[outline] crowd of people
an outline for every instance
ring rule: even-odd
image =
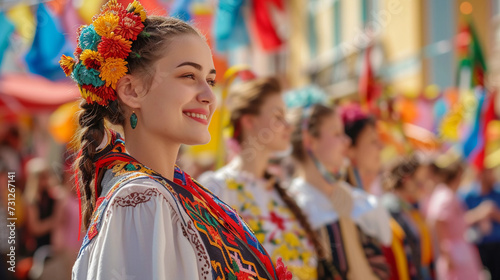
[[[0,276],[15,279],[216,279],[332,280],[343,279],[418,279],[459,280],[500,279],[497,254],[500,241],[500,189],[493,169],[472,170],[459,156],[450,152],[430,153],[415,150],[382,163],[381,152],[384,147],[377,130],[377,119],[354,103],[337,105],[317,89],[305,88],[286,91],[276,77],[252,77],[234,84],[224,105],[229,112],[232,134],[228,142],[232,150],[225,166],[193,178],[183,170],[182,162],[176,164],[181,145],[198,145],[210,141],[208,126],[216,107],[216,98],[212,91],[216,74],[211,52],[204,37],[194,28],[181,20],[147,15],[141,4],[135,1],[126,8],[112,0],[104,6],[91,25],[80,28],[78,45],[74,58],[63,56],[60,66],[78,83],[82,96],[74,150],[61,156],[67,162],[57,175],[50,163],[43,158],[21,159],[19,136],[15,129],[6,133],[0,149],[0,181],[6,186],[8,171],[18,170],[17,217],[18,262],[16,274],[9,274],[2,259]],[[0,215],[7,215],[6,192],[1,191]],[[2,258],[6,256],[6,240],[1,240]],[[111,125],[122,128],[120,132],[111,129]],[[474,183],[463,179],[472,175]]]
[[[265,77],[242,82],[232,87],[227,102],[233,134],[228,146],[233,149],[224,167],[203,173],[197,180],[221,200],[236,210],[268,253],[274,264],[280,257],[295,279],[499,279],[496,248],[500,245],[500,191],[493,168],[474,172],[458,155],[417,151],[401,156],[386,164],[382,162],[380,154],[384,146],[377,132],[377,120],[354,104],[339,106],[329,104],[325,95],[321,98],[293,97],[308,94],[307,88],[285,92],[277,78]],[[0,156],[0,170],[2,182],[7,183],[7,171],[14,170],[19,173],[17,193],[18,243],[20,260],[16,279],[69,279],[80,246],[78,216],[79,206],[70,165],[73,157],[64,154],[66,165],[58,173],[42,158],[23,158],[19,142],[19,133],[14,126],[5,133]],[[2,215],[6,214],[6,199],[2,199]],[[307,100],[303,105],[288,100]],[[9,248],[1,248],[5,254]]]
[[[496,234],[498,207],[498,181],[492,168],[473,172],[457,154],[416,151],[395,158],[389,163],[382,163],[380,154],[384,146],[377,132],[376,119],[354,104],[341,106],[329,105],[325,98],[315,101],[313,96],[295,98],[294,95],[308,95],[307,89],[291,91],[284,98],[276,78],[258,78],[236,85],[228,98],[231,124],[234,128],[233,140],[240,144],[235,157],[221,169],[204,173],[198,180],[239,212],[274,259],[282,257],[296,279],[489,279],[500,279],[493,251],[500,236]],[[464,186],[463,173],[475,174],[475,187]],[[279,158],[281,169],[269,166],[272,156]],[[305,100],[304,104],[291,103],[288,109],[283,100]],[[268,138],[264,131],[273,131]]]
[[[3,132],[0,150],[0,180],[3,187],[0,192],[0,214],[6,221],[8,217],[15,218],[14,232],[9,232],[7,228],[2,228],[1,241],[2,262],[0,275],[2,279],[69,279],[71,275],[71,270],[81,244],[78,238],[79,229],[78,220],[79,206],[72,178],[72,173],[69,166],[70,156],[66,161],[66,165],[62,164],[54,165],[44,158],[32,156],[23,144],[27,139],[23,138],[19,132],[19,127],[13,124]],[[8,271],[10,257],[6,255],[10,252],[10,246],[15,246],[15,262],[14,271]],[[64,164],[65,155],[60,158]],[[8,199],[9,193],[14,195],[9,197],[15,200]],[[8,182],[12,186],[7,188]],[[13,237],[14,242],[8,238]],[[16,190],[12,193],[8,190]],[[11,201],[16,203],[7,203]]]

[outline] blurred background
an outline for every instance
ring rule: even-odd
[[[219,83],[215,89],[221,107],[215,114],[210,126],[212,141],[205,146],[183,147],[178,164],[195,178],[203,172],[220,166],[225,160],[224,145],[226,120],[222,109],[224,93],[231,73],[241,65],[247,65],[259,76],[277,75],[288,90],[314,85],[323,89],[335,104],[359,103],[378,119],[377,128],[384,145],[381,162],[389,163],[394,157],[418,150],[441,154],[457,151],[469,165],[472,179],[474,170],[492,169],[498,183],[500,159],[500,97],[497,93],[500,85],[500,0],[205,0],[142,0],[149,14],[177,16],[194,24],[205,34],[213,50]],[[78,235],[78,205],[70,168],[73,154],[67,149],[76,128],[75,117],[79,95],[77,87],[61,70],[58,62],[62,54],[72,55],[76,45],[76,31],[81,24],[89,24],[105,0],[0,0],[0,170],[3,175],[0,190],[2,213],[6,206],[6,171],[16,171],[16,206],[17,226],[16,279],[66,279],[79,246]],[[2,260],[0,279],[12,279],[12,273],[7,273]],[[47,277],[47,271],[53,271],[45,260],[50,257],[58,272]],[[2,257],[6,254],[7,233],[2,232]],[[131,0],[117,0],[126,6]]]

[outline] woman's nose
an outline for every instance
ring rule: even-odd
[[[207,85],[204,85],[202,90],[201,91],[197,96],[197,100],[202,103],[204,103],[210,105],[214,104],[216,100],[215,94],[214,94],[210,85],[206,84]]]

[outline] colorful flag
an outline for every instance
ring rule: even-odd
[[[84,23],[78,12],[73,0],[67,0],[63,8],[63,12],[61,14],[61,22],[64,29],[64,33],[68,41],[72,43],[76,48],[78,29],[79,27],[84,24]]]
[[[100,7],[104,4],[105,0],[86,0],[84,1],[80,1],[79,0],[80,4],[78,8],[78,13],[80,17],[85,23],[90,24],[92,21],[92,17],[100,12]]]
[[[213,36],[214,36],[216,51],[223,52],[233,49],[250,44],[249,43],[249,38],[246,25],[245,24],[242,6],[243,6],[244,0],[220,0],[216,9],[214,26],[213,31]]]
[[[265,51],[273,51],[280,47],[283,43],[276,30],[276,27],[271,17],[270,6],[272,3],[280,10],[284,10],[284,5],[282,0],[253,0],[252,2],[254,21],[256,34],[262,46]]]
[[[62,30],[59,20],[48,10],[46,6],[42,3],[38,7],[36,15],[37,21],[35,36],[31,48],[25,57],[27,65],[31,73],[40,75],[52,80],[60,79],[65,77],[64,72],[60,70],[59,60],[62,54],[69,55],[73,54],[73,48],[71,43],[67,42]]]
[[[482,170],[484,167],[485,153],[486,145],[488,141],[487,136],[487,130],[488,124],[496,118],[494,104],[495,98],[495,94],[487,94],[484,89],[483,91],[479,93],[478,104],[474,122],[473,128],[463,146],[463,154],[478,170]]]
[[[457,51],[459,54],[459,65],[457,75],[457,86],[461,89],[467,90],[476,86],[484,86],[484,76],[487,69],[481,45],[473,24],[469,18],[467,21],[467,25],[462,28],[457,37]]]
[[[140,1],[147,13],[147,15],[154,15],[163,16],[167,15],[166,9],[164,5],[157,0],[140,0]],[[133,0],[117,0],[118,3],[120,3],[125,7],[129,6],[127,5],[133,2]]]
[[[457,37],[457,52],[459,56],[459,62],[456,81],[459,92],[459,98],[458,103],[453,106],[448,114],[443,119],[440,126],[440,133],[443,140],[449,140],[454,141],[463,140],[462,135],[474,135],[478,133],[478,123],[480,116],[474,115],[475,111],[470,107],[472,102],[479,103],[484,101],[476,99],[484,95],[484,77],[487,68],[479,39],[476,32],[473,23],[469,17],[466,25],[462,27]],[[464,157],[468,157],[473,148],[471,146],[476,140],[466,136],[463,146]],[[471,91],[475,89],[483,93],[474,95]],[[463,133],[467,128],[471,128],[469,133]]]
[[[16,34],[19,34],[25,44],[30,45],[34,37],[35,31],[35,20],[32,12],[30,8],[27,4],[19,4],[15,6],[8,10],[7,15],[8,19],[15,25]]]
[[[184,21],[188,21],[191,20],[191,16],[189,8],[192,1],[193,0],[176,0],[171,7],[170,16],[179,18],[180,19]]]
[[[376,107],[374,103],[376,99],[380,96],[381,92],[381,88],[378,84],[376,80],[375,76],[373,72],[371,60],[371,54],[372,44],[366,48],[365,53],[365,58],[363,68],[359,80],[359,91],[361,102],[365,108],[369,110],[370,112],[375,113]]]
[[[10,38],[11,35],[15,29],[15,26],[8,20],[3,12],[0,12],[0,26],[2,26],[2,28],[0,28],[0,66],[1,66],[3,58],[3,56],[5,52],[9,46]]]

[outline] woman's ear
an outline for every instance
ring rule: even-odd
[[[254,126],[253,116],[248,114],[241,116],[240,121],[241,129],[245,130],[246,131],[252,130]]]
[[[312,138],[311,134],[307,131],[302,131],[302,138],[303,146],[306,151],[311,149],[312,147]]]
[[[141,102],[142,98],[145,94],[145,91],[141,85],[140,81],[136,78],[129,74],[127,74],[118,81],[116,90],[118,98],[127,106],[133,109],[137,109],[141,107]]]
[[[347,150],[347,154],[346,152],[347,157],[351,160],[351,162],[355,159],[356,149],[352,144],[352,143],[348,146]]]

